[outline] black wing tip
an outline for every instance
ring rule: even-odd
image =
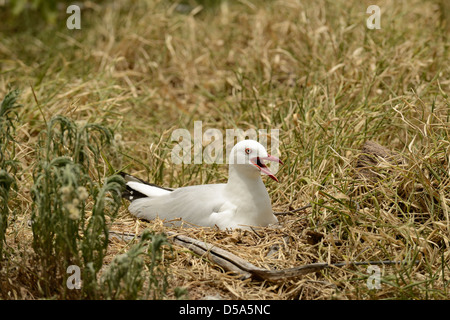
[[[122,197],[127,200],[131,202],[138,199],[144,198],[148,198],[148,196],[140,192],[135,190],[128,186],[126,186],[126,188],[122,193]]]
[[[137,199],[144,198],[148,198],[148,196],[142,193],[131,188],[130,186],[126,185],[126,189],[122,192],[122,197],[130,201],[133,201]],[[118,174],[123,177],[126,182],[138,182],[147,185],[159,188],[165,190],[169,191],[173,191],[173,189],[167,188],[162,187],[145,181],[130,174],[121,171]]]
[[[122,198],[127,199],[125,200],[133,201],[142,198],[144,198],[149,197],[144,194],[131,188],[130,186],[126,185],[124,190],[122,192]],[[126,183],[131,181],[140,183],[147,184],[146,182],[134,176],[127,173],[121,171],[117,174],[123,177]]]
[[[146,184],[148,184],[147,182],[130,174],[120,171],[118,174],[123,177],[126,182],[135,181],[133,182],[138,182]]]

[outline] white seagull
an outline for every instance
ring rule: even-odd
[[[122,173],[126,181],[126,190],[122,196],[131,201],[129,208],[130,213],[141,219],[151,220],[157,217],[164,219],[166,223],[174,223],[180,226],[180,219],[196,226],[212,227],[216,226],[221,229],[247,229],[251,226],[265,226],[279,222],[273,213],[270,198],[261,177],[261,172],[278,182],[276,178],[265,164],[264,160],[277,162],[283,164],[281,160],[268,154],[265,148],[255,140],[243,140],[235,145],[231,151],[229,162],[229,176],[227,184],[213,184],[189,186],[172,190],[147,183],[130,175]]]

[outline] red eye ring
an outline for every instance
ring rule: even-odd
[[[245,148],[245,153],[247,154],[249,154],[253,151],[249,148]]]

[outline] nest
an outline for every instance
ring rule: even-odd
[[[354,241],[330,232],[318,232],[310,225],[310,212],[314,209],[310,204],[298,210],[292,210],[279,215],[280,225],[246,230],[220,230],[216,228],[194,228],[186,224],[183,228],[168,227],[159,219],[148,222],[134,219],[124,212],[124,217],[113,223],[111,245],[114,251],[119,252],[127,249],[129,243],[146,228],[166,234],[171,241],[175,252],[170,263],[172,272],[171,282],[175,286],[185,287],[188,291],[190,299],[307,299],[340,298],[339,291],[345,291],[349,284],[348,280],[356,274],[361,274],[369,264],[385,265],[390,264],[406,264],[404,260],[368,260],[360,259],[371,257],[371,253],[351,258],[347,257],[349,244]],[[377,188],[388,180],[396,183],[397,188],[389,189],[403,197],[408,187],[415,184],[405,184],[405,172],[411,172],[409,163],[404,157],[372,141],[368,141],[362,146],[354,167],[356,187],[353,193],[358,193],[363,200],[364,193]],[[361,244],[377,241],[375,230],[373,235],[366,235],[360,240]],[[413,206],[421,206],[420,189],[414,189],[418,194],[417,198],[409,199]],[[371,205],[361,200],[361,209]],[[335,273],[333,277],[325,276],[329,273]],[[372,256],[379,257],[379,253],[373,253]],[[325,260],[323,252],[328,252]],[[362,269],[357,268],[362,265],[366,266]],[[410,261],[413,265],[418,261]]]

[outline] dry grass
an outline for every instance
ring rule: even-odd
[[[321,1],[300,3],[296,1],[223,1],[216,6],[191,6],[189,13],[180,13],[176,2],[124,1],[91,4],[82,10],[82,30],[66,30],[64,13],[56,26],[48,26],[43,20],[20,21],[7,17],[12,24],[0,27],[0,92],[3,97],[11,86],[21,90],[17,144],[15,157],[19,162],[18,190],[11,197],[9,208],[14,212],[9,222],[7,244],[19,251],[30,246],[31,231],[26,222],[30,218],[32,202],[30,195],[38,134],[45,127],[44,121],[59,113],[80,122],[93,122],[113,127],[120,157],[106,157],[116,171],[125,170],[147,180],[170,187],[227,181],[227,168],[223,165],[177,165],[170,162],[171,134],[175,128],[185,128],[193,132],[193,121],[203,120],[203,128],[216,128],[225,133],[228,128],[280,129],[280,152],[284,165],[277,174],[280,184],[266,180],[275,211],[284,211],[311,203],[312,209],[280,217],[281,227],[241,232],[185,228],[177,231],[217,245],[259,266],[281,269],[316,262],[387,260],[404,260],[406,264],[381,267],[382,287],[378,290],[367,289],[367,266],[332,268],[294,280],[272,283],[239,279],[186,250],[176,247],[170,258],[170,286],[187,288],[191,300],[219,294],[224,299],[447,299],[449,294],[450,174],[450,107],[448,97],[450,78],[446,1],[378,1],[381,11],[381,30],[367,30],[366,25],[368,1]],[[381,163],[375,170],[381,178],[375,181],[359,179],[354,171],[360,147],[366,140],[373,140],[400,154],[405,162],[395,164]],[[124,206],[116,220],[111,223],[110,230],[139,233],[146,228],[160,232],[176,230],[162,225],[161,221],[143,222],[131,217]],[[10,298],[39,298],[32,284],[32,267],[27,267],[10,277],[23,281],[7,294]],[[111,239],[106,265],[117,255],[129,249],[130,243]],[[103,180],[109,173],[106,162],[100,176],[93,172],[94,179]],[[266,254],[274,244],[279,244],[279,251],[269,258]],[[169,289],[169,299],[175,296]]]

